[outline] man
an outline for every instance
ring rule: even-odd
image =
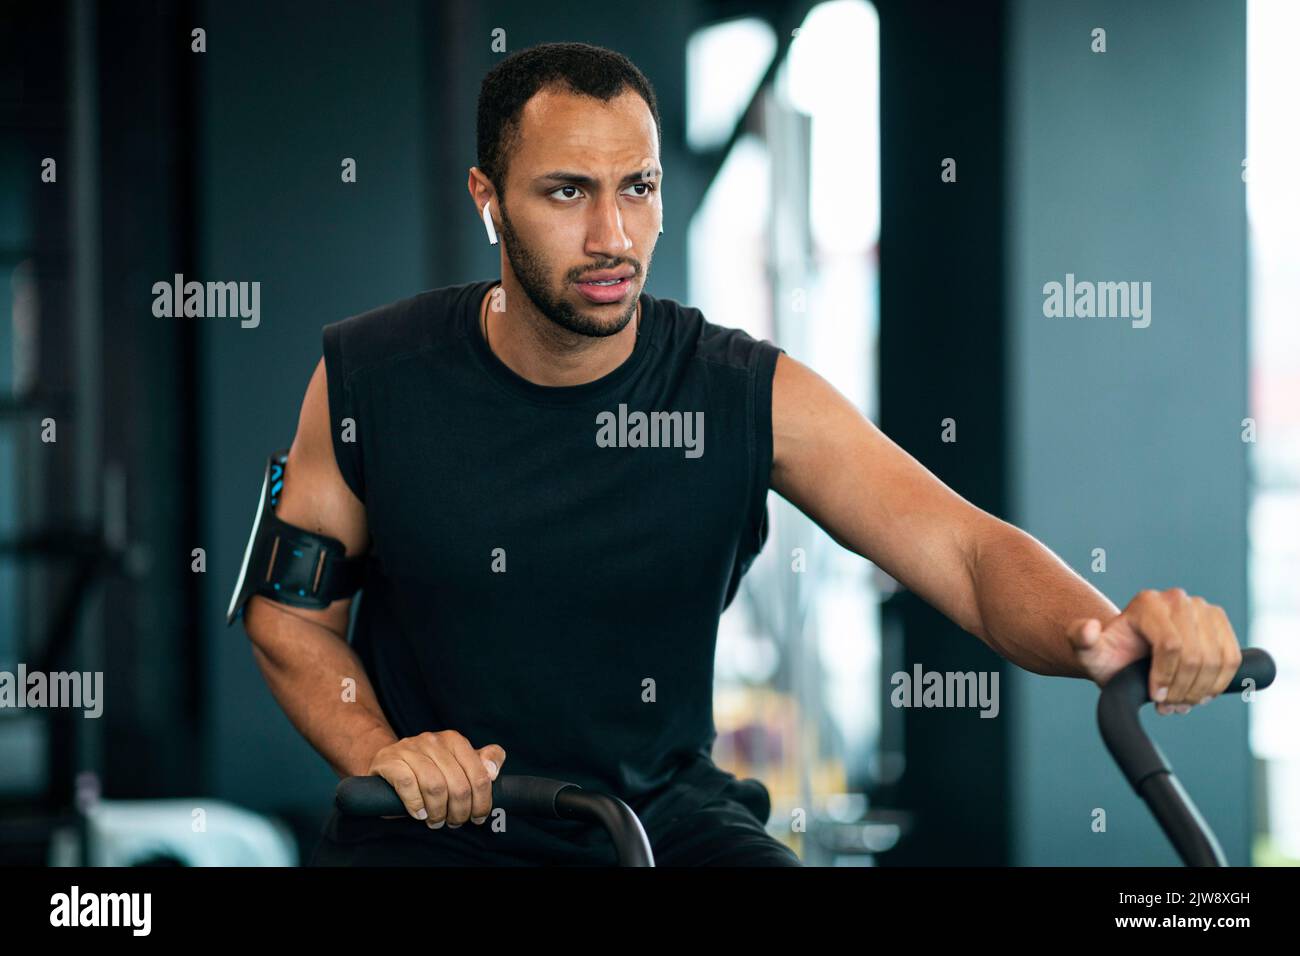
[[[501,258],[501,279],[433,290],[324,327],[323,358],[309,382],[275,510],[277,520],[334,539],[367,569],[351,648],[348,644],[349,597],[316,609],[292,606],[268,592],[251,598],[245,618],[257,660],[286,714],[341,776],[378,774],[395,787],[409,816],[377,820],[330,819],[315,863],[608,863],[614,860],[605,833],[578,821],[501,820],[491,814],[491,781],[500,771],[556,777],[616,794],[639,812],[659,864],[799,865],[798,857],[763,830],[771,806],[763,784],[724,773],[712,763],[712,667],[718,619],[767,536],[766,495],[771,486],[845,547],[869,559],[1001,654],[1032,672],[1106,680],[1134,659],[1154,655],[1150,689],[1162,713],[1181,712],[1224,689],[1241,660],[1237,641],[1222,609],[1179,589],[1139,592],[1122,612],[1030,536],[964,501],[890,440],[821,377],[768,342],[707,322],[700,312],[644,291],[662,218],[659,114],[653,88],[624,56],[582,44],[546,44],[507,57],[484,79],[478,107],[478,165],[469,171],[468,191]]]

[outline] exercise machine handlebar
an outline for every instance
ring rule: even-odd
[[[1130,664],[1113,676],[1103,689],[1098,702],[1097,716],[1101,734],[1109,751],[1135,791],[1147,804],[1186,866],[1228,866],[1227,861],[1213,832],[1199,812],[1175,775],[1166,757],[1144,731],[1139,720],[1140,709],[1151,701],[1148,693],[1151,658],[1147,657]],[[1222,694],[1261,690],[1271,685],[1276,677],[1276,666],[1271,656],[1262,648],[1248,648],[1242,651],[1242,660],[1237,672]]]
[[[650,844],[638,817],[623,801],[609,794],[585,790],[573,783],[535,776],[504,774],[492,783],[492,808],[500,807],[506,812],[534,818],[579,820],[598,823],[610,834],[620,866],[654,866],[653,855]],[[340,811],[346,815],[364,817],[409,815],[394,788],[382,777],[373,775],[344,778],[337,786],[335,800]]]

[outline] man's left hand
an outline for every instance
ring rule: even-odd
[[[1090,617],[1073,620],[1067,633],[1078,660],[1090,678],[1103,688],[1113,675],[1134,660],[1153,656],[1148,692],[1161,714],[1188,713],[1193,705],[1207,702],[1226,689],[1242,660],[1240,644],[1223,608],[1196,596],[1189,596],[1181,587],[1160,591],[1149,589],[1139,592],[1119,615],[1105,622]]]

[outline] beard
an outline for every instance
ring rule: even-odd
[[[604,318],[583,311],[563,296],[564,290],[555,291],[549,286],[551,271],[545,259],[521,241],[510,220],[503,202],[499,206],[503,229],[505,252],[514,274],[525,294],[540,313],[553,323],[566,331],[588,337],[606,337],[622,331],[635,315],[639,296],[633,298],[622,313],[614,319]],[[599,268],[616,268],[621,264],[616,262]],[[593,310],[603,307],[592,305]]]

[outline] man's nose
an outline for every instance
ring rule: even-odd
[[[622,255],[634,245],[625,230],[621,209],[616,198],[607,198],[593,205],[588,230],[586,252],[592,255],[602,255],[610,259]]]

